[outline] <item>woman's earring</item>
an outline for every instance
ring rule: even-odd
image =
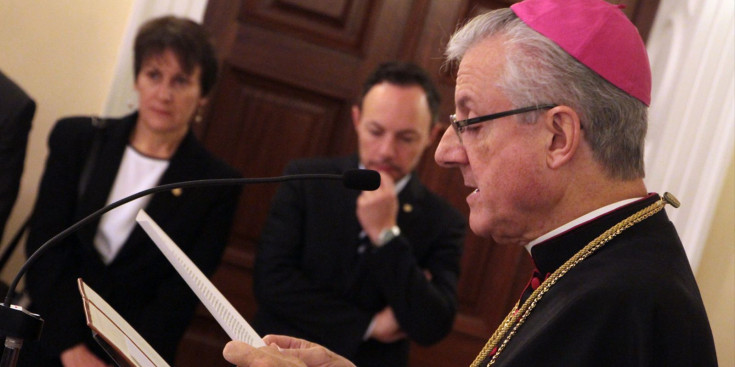
[[[196,114],[194,118],[194,122],[197,123],[201,123],[203,119],[202,114],[202,109],[200,106],[197,110]]]

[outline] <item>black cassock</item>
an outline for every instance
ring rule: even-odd
[[[717,362],[711,330],[694,276],[676,230],[662,209],[656,214],[628,228],[573,268],[549,289],[498,356],[494,366],[716,366]],[[531,252],[537,270],[523,297],[530,295],[530,290],[596,237],[624,219],[660,199],[654,194],[587,222],[534,246]],[[486,366],[491,356],[487,356],[481,365]]]

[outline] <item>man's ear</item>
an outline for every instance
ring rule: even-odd
[[[358,127],[360,122],[360,107],[356,105],[353,105],[351,111],[352,121],[355,129],[356,131]]]
[[[546,145],[547,151],[547,164],[549,168],[556,169],[571,161],[574,156],[577,152],[581,139],[581,126],[579,116],[571,107],[561,105],[553,108],[545,116],[544,125],[549,133],[549,138]]]

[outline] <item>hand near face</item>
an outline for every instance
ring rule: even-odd
[[[65,350],[61,353],[60,357],[63,367],[112,367],[100,359],[87,348],[85,344],[82,343]]]
[[[317,344],[301,339],[278,335],[267,335],[264,340],[268,346],[259,348],[255,348],[243,342],[231,341],[224,347],[223,356],[227,361],[239,367],[356,367],[350,361]]]
[[[363,191],[358,198],[356,211],[357,217],[363,229],[372,241],[376,242],[381,231],[396,225],[398,209],[398,199],[395,190],[395,183],[389,174],[379,171],[381,178],[381,183],[379,189],[372,191]]]
[[[395,342],[404,338],[407,336],[401,329],[392,309],[393,308],[387,307],[374,316],[375,323],[370,335],[370,337],[384,343],[390,343]]]

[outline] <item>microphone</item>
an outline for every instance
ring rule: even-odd
[[[300,174],[261,178],[237,178],[193,180],[161,185],[138,192],[107,205],[88,215],[63,231],[48,240],[31,255],[21,267],[10,285],[4,301],[0,306],[0,338],[7,337],[5,344],[6,349],[0,362],[0,366],[5,366],[9,363],[15,365],[23,339],[39,339],[43,322],[42,318],[38,315],[11,304],[17,285],[22,277],[27,271],[46,250],[61,240],[96,218],[113,209],[146,195],[183,188],[272,183],[300,180],[341,180],[345,188],[366,191],[372,191],[380,187],[380,176],[377,171],[361,169],[346,170],[343,174]]]
[[[379,174],[377,171],[364,169],[352,169],[344,172],[343,179],[343,184],[346,188],[365,191],[375,191],[380,185],[381,179]]]

